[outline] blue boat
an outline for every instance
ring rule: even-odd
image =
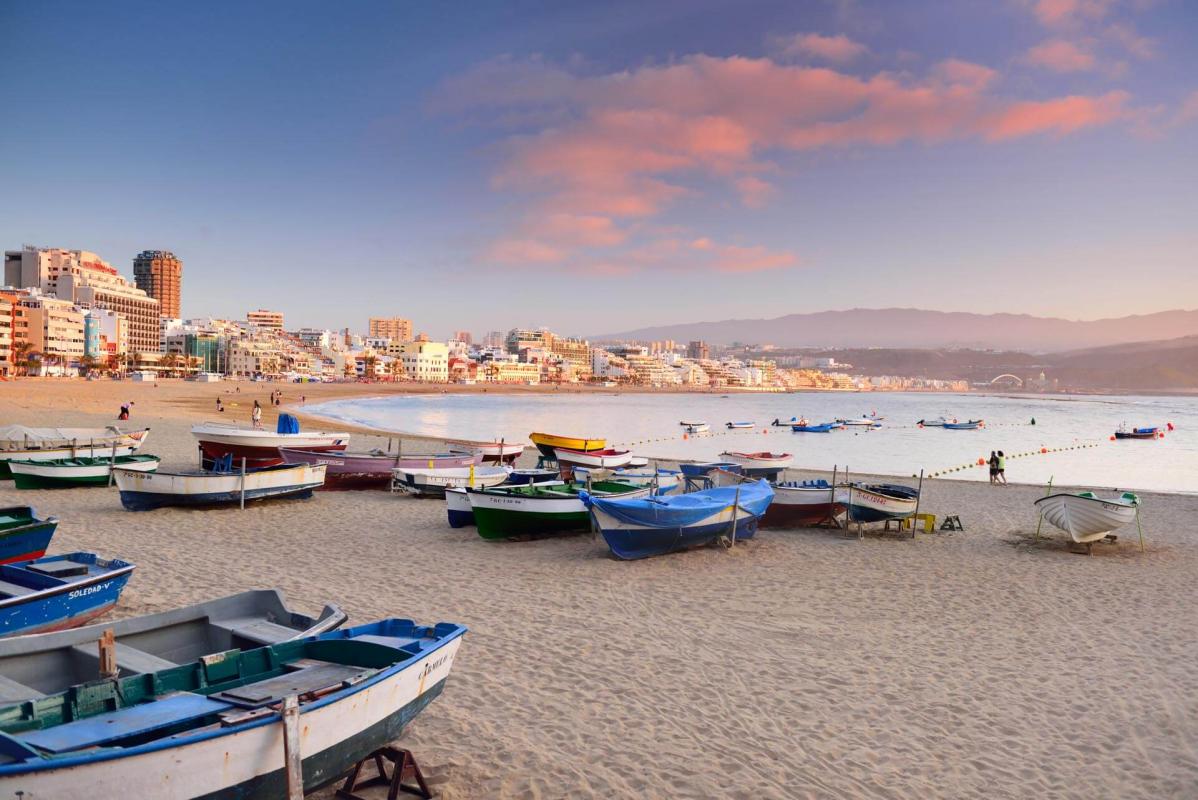
[[[983,425],[983,420],[971,420],[963,423],[959,422],[947,422],[943,423],[942,428],[950,430],[973,430],[978,429]]]
[[[811,424],[801,425],[797,424],[791,425],[792,432],[802,432],[827,433],[842,426],[837,423],[833,422],[827,423]]]
[[[170,662],[148,672],[83,683],[38,699],[0,707],[0,795],[39,798],[150,798],[168,800],[199,797],[268,800],[289,796],[289,756],[294,758],[292,776],[306,794],[340,779],[356,763],[401,736],[407,725],[444,691],[466,628],[446,622],[427,627],[405,619],[389,619],[253,649],[205,650],[208,655],[176,665]]]
[[[542,483],[561,480],[560,470],[541,468],[528,468],[526,469],[513,469],[508,476],[506,483],[512,485],[524,485],[536,483]]]
[[[117,559],[102,559],[92,553],[78,552],[0,565],[0,636],[35,633],[66,629],[81,625],[108,611],[115,606],[134,568],[133,564]]]
[[[632,499],[602,498],[583,493],[582,498],[612,552],[617,558],[629,560],[665,554],[714,543],[725,537],[732,539],[734,526],[736,539],[750,539],[757,530],[758,522],[775,495],[772,488],[765,479],[732,487],[715,488],[683,495]]]
[[[42,519],[37,517],[36,510],[31,506],[17,506],[0,509],[0,564],[33,559],[43,556],[57,527],[58,520],[53,517]]]
[[[743,471],[741,465],[733,462],[703,462],[701,463],[680,463],[679,467],[684,477],[691,478],[700,478],[705,477],[711,472],[718,469],[739,474]]]

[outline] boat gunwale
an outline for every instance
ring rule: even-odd
[[[0,610],[57,595],[65,592],[88,587],[100,582],[117,578],[131,573],[137,565],[118,559],[102,559],[97,557],[96,561],[106,564],[117,562],[124,565],[98,575],[88,577],[79,581],[66,581],[61,585],[42,589],[0,600]],[[65,553],[1,565],[17,567],[33,562],[54,558],[62,560],[70,560],[67,557],[78,553]]]

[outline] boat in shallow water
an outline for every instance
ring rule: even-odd
[[[116,457],[85,457],[47,461],[9,461],[16,489],[75,488],[93,486],[108,486],[111,482],[111,472],[113,467],[137,471],[152,472],[158,468],[161,459],[157,456],[136,454]]]
[[[323,633],[341,626],[347,616],[337,605],[326,605],[318,617],[301,614],[288,607],[279,589],[248,591],[158,613],[99,623],[57,632],[9,637],[0,641],[0,705],[41,698],[99,678],[99,656],[96,644],[106,630],[113,630],[117,645],[115,655],[118,678],[147,673],[188,663],[209,653],[236,649],[245,650]]]
[[[1034,505],[1046,521],[1069,534],[1073,541],[1082,544],[1089,544],[1102,539],[1135,519],[1140,502],[1136,494],[1126,491],[1116,498],[1102,498],[1091,492],[1051,494],[1035,501]]]
[[[751,538],[775,493],[767,481],[760,480],[735,487],[720,487],[677,496],[636,498],[598,497],[584,492],[582,498],[612,552],[617,558],[629,560],[665,554],[714,543],[724,537],[742,539]]]
[[[323,484],[326,467],[322,465],[279,465],[254,469],[244,472],[227,470],[227,457],[223,469],[146,473],[117,468],[113,471],[123,507],[131,511],[142,511],[171,506],[214,506],[239,504],[243,495],[246,501],[286,498],[307,498]]]
[[[537,485],[506,487],[467,491],[479,535],[485,539],[502,539],[587,531],[590,525],[589,514],[579,495],[586,490],[594,496],[613,496],[642,497],[650,495],[650,488],[611,481],[592,482],[589,488],[584,484]]]
[[[0,509],[0,564],[39,558],[44,555],[58,524],[58,520],[52,516],[44,519],[38,517],[35,509],[31,506],[15,506]]]
[[[0,797],[65,798],[84,796],[98,800],[110,798],[151,798],[167,800],[201,797],[264,800],[289,796],[284,737],[297,744],[303,792],[311,792],[338,779],[357,762],[400,736],[408,724],[443,692],[466,628],[448,622],[426,627],[405,619],[390,619],[254,649],[213,650],[197,660],[149,673],[88,683],[41,699],[0,707]]]
[[[17,425],[11,425],[0,428],[0,480],[13,477],[8,463],[13,460],[40,462],[74,458],[125,456],[132,454],[145,444],[150,428],[128,431],[112,426],[101,428],[34,428]]]
[[[93,553],[75,552],[4,564],[0,564],[0,636],[60,630],[81,625],[107,612],[115,606],[135,566],[123,560],[101,558]]]

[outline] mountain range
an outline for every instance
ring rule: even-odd
[[[698,339],[719,346],[737,342],[808,348],[963,348],[1013,350],[1036,353],[1061,352],[1198,335],[1198,310],[1170,310],[1150,314],[1084,321],[1016,314],[981,314],[965,312],[947,312],[905,308],[856,309],[787,315],[770,319],[741,319],[665,325],[588,337],[593,341],[653,341],[670,339],[681,343]]]

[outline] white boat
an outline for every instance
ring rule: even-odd
[[[16,488],[48,488],[105,485],[110,484],[110,472],[114,466],[125,469],[149,472],[156,471],[160,462],[160,457],[147,455],[126,455],[128,456],[63,459],[55,461],[9,461]]]
[[[725,424],[728,429],[750,429],[754,427],[754,422],[750,421],[742,421],[736,422],[730,421]]]
[[[758,472],[777,472],[790,467],[793,462],[793,455],[788,453],[757,452],[753,453],[737,452],[725,452],[720,454],[720,459],[741,465],[744,469],[746,474],[754,474]]]
[[[633,457],[632,451],[610,448],[601,450],[587,451],[577,450],[558,447],[555,452],[558,463],[564,467],[573,467],[580,466],[594,468],[613,469],[627,465]]]
[[[236,466],[244,457],[249,467],[271,466],[282,463],[283,459],[279,451],[280,447],[311,451],[345,451],[351,436],[345,433],[316,432],[282,432],[215,422],[206,422],[192,427],[192,435],[197,439],[205,457],[213,460],[232,454]]]
[[[710,431],[710,425],[705,422],[697,422],[686,425],[686,429],[688,433],[704,433]]]
[[[837,419],[836,421],[845,426],[862,427],[880,427],[882,423],[875,419],[864,417],[859,418],[851,418]]]
[[[497,442],[459,442],[458,446],[466,447],[481,454],[485,462],[494,462],[501,461],[505,463],[510,463],[520,456],[526,448],[524,444],[516,442],[501,441]]]
[[[400,468],[393,471],[392,490],[399,490],[418,495],[443,496],[447,489],[457,487],[485,488],[505,483],[511,471],[508,467],[501,466],[475,466],[477,467],[438,468],[428,469]]]
[[[705,421],[695,420],[683,420],[678,423],[683,427],[702,426],[709,424]]]
[[[112,426],[101,428],[35,428],[17,425],[0,427],[0,479],[11,477],[8,461],[53,461],[61,459],[122,456],[133,454],[144,444],[148,436],[149,428],[128,431]]]
[[[202,470],[178,472],[139,472],[116,467],[113,471],[123,507],[133,511],[147,510],[169,506],[210,506],[239,504],[243,495],[246,501],[285,497],[310,497],[313,490],[324,484],[326,465],[299,464],[273,466],[247,471],[221,472]]]
[[[1101,498],[1090,491],[1076,494],[1065,493],[1052,494],[1035,501],[1035,505],[1045,520],[1069,534],[1076,543],[1088,544],[1100,540],[1135,519],[1139,502],[1137,495],[1127,491],[1117,498]]]
[[[957,423],[957,418],[941,416],[933,419],[923,419],[916,424],[921,427],[943,427],[947,424],[953,424]]]
[[[905,519],[913,515],[917,509],[919,492],[911,487],[891,484],[854,484],[837,487],[835,502],[845,504],[848,521],[857,523],[878,522],[895,519]]]

